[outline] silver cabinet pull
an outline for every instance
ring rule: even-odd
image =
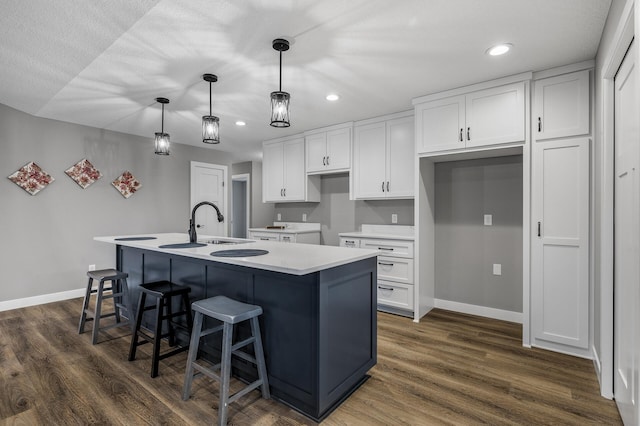
[[[326,159],[326,165],[329,165],[329,156],[327,156]]]
[[[388,287],[378,286],[378,289],[392,291],[395,289]]]
[[[459,139],[460,142],[463,142],[463,128],[460,128]]]
[[[286,188],[284,188],[283,190],[283,194],[286,198]]]
[[[541,221],[537,222],[537,236],[540,237],[541,237],[541,222],[539,222]]]
[[[382,192],[385,192],[385,186],[384,188],[385,183],[383,180],[382,185]]]
[[[538,132],[541,132],[542,126],[541,121],[541,117],[538,117]]]
[[[467,140],[469,141],[471,140],[470,135],[470,127],[468,127],[467,130]]]
[[[326,157],[323,157],[323,165],[326,166]]]
[[[386,186],[386,191],[388,192],[390,191],[389,186],[389,181],[387,181]]]

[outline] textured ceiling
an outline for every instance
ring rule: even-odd
[[[611,0],[160,0],[112,0],[90,1],[68,0],[3,0],[0,6],[0,103],[39,116],[149,137],[160,130],[160,105],[153,100],[161,96],[171,99],[165,114],[165,131],[171,134],[171,142],[202,146],[200,117],[208,113],[208,84],[201,79],[203,73],[218,74],[219,81],[213,84],[213,114],[220,117],[221,144],[214,148],[232,152],[238,161],[260,158],[260,141],[342,122],[361,119],[411,109],[411,98],[525,71],[535,71],[594,58]],[[291,128],[276,129],[269,127],[269,93],[278,87],[278,53],[271,48],[272,39],[282,37],[292,40],[291,50],[283,53],[283,90],[291,93]],[[503,57],[489,57],[484,51],[497,42],[512,42],[514,49]],[[329,92],[339,93],[342,99],[331,104],[324,99]],[[236,120],[246,120],[246,127],[234,126]]]

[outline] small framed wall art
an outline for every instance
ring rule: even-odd
[[[7,177],[13,182],[31,195],[35,195],[55,180],[55,179],[34,162],[27,163],[27,164],[9,176]]]
[[[70,168],[64,172],[73,180],[83,189],[85,189],[96,181],[102,177],[101,172],[94,167],[91,162],[85,158],[74,165]]]
[[[129,171],[125,171],[117,178],[111,184],[121,193],[124,198],[128,198],[140,189],[142,185]]]

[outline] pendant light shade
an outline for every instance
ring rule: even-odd
[[[203,143],[212,144],[220,144],[219,133],[219,118],[212,115],[212,101],[211,84],[217,81],[217,76],[212,74],[204,74],[203,79],[209,83],[209,115],[202,116],[202,137]]]
[[[155,98],[156,101],[162,104],[162,119],[161,132],[155,132],[155,154],[160,155],[169,155],[170,151],[170,136],[168,133],[164,133],[164,105],[170,103],[169,99],[165,98]]]
[[[280,59],[279,78],[279,90],[277,91],[271,92],[271,121],[270,125],[273,127],[289,127],[290,125],[289,109],[290,99],[290,94],[282,91],[282,52],[289,50],[289,42],[284,39],[274,39],[272,45],[275,50],[279,52]]]

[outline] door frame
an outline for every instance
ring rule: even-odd
[[[223,189],[223,207],[221,212],[225,219],[224,226],[224,236],[229,235],[230,230],[229,223],[230,225],[229,214],[229,195],[230,189],[226,182],[228,182],[228,166],[224,165],[209,163],[190,161],[190,193],[189,216],[190,219],[192,209],[195,204],[194,201],[194,171],[195,167],[204,167],[221,170],[223,174],[223,179],[222,183]]]
[[[252,227],[250,222],[251,216],[251,173],[244,173],[242,174],[238,174],[232,175],[232,186],[234,181],[246,182],[246,221],[247,227],[246,234],[248,237],[248,228]],[[233,198],[230,207],[231,216],[233,221]],[[232,233],[233,229],[233,225],[232,221],[230,222],[231,226],[230,233]],[[233,189],[229,188],[232,192],[232,199],[233,197]]]
[[[601,107],[602,137],[600,145],[601,161],[601,180],[599,188],[601,196],[599,205],[600,241],[599,251],[594,256],[600,260],[600,268],[598,277],[600,284],[600,353],[592,349],[595,367],[599,375],[601,395],[609,399],[614,398],[614,207],[615,171],[614,134],[615,122],[614,112],[615,76],[635,35],[635,22],[640,22],[640,8],[634,9],[634,1],[628,1],[623,11],[612,41],[613,48],[605,59],[600,81],[602,98]],[[636,49],[640,49],[640,43],[636,43]]]

